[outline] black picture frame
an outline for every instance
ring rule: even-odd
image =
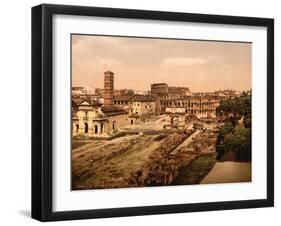
[[[169,12],[137,10],[127,9],[72,6],[43,4],[32,8],[32,218],[42,221],[71,220],[76,219],[115,217],[143,215],[203,211],[236,209],[265,207],[269,207],[274,206],[274,20],[266,18],[243,17]],[[92,16],[103,17],[137,19],[190,22],[203,23],[237,25],[258,26],[267,27],[267,198],[263,199],[240,201],[232,201],[186,204],[175,204],[155,206],[85,210],[54,212],[52,208],[52,108],[52,20],[54,14]]]

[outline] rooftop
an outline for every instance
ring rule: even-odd
[[[131,101],[133,99],[134,95],[123,95],[119,96],[114,96],[114,101]]]
[[[105,71],[104,74],[114,74],[112,71],[108,70],[109,71]]]
[[[121,95],[123,96],[118,96],[114,97],[114,101],[125,101],[142,102],[153,102],[155,101],[153,97],[154,96],[146,95]]]
[[[82,103],[88,103],[86,105],[96,107],[99,107],[103,105],[97,101],[88,99],[86,100],[82,100],[77,104],[80,106],[85,105],[85,104]]]
[[[148,95],[135,95],[132,100],[134,102],[153,102],[155,101],[153,97]]]
[[[128,114],[128,112],[115,106],[102,106],[101,109],[103,113],[107,116],[112,116],[119,115]]]
[[[154,83],[150,85],[153,86],[162,86],[163,85],[168,86],[167,83]]]

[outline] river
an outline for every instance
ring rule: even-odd
[[[220,183],[242,182],[250,182],[251,180],[251,163],[249,162],[234,162],[229,161],[225,162],[216,162],[216,163],[212,170],[205,176],[201,182],[201,184]]]

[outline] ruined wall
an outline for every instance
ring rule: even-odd
[[[151,186],[166,185],[170,184],[173,180],[178,174],[181,167],[190,163],[193,158],[194,157],[185,153],[173,153],[173,150],[180,144],[189,136],[194,132],[192,131],[183,131],[181,132],[176,132],[170,135],[162,140],[159,148],[154,151],[149,157],[149,160],[139,169],[131,174],[130,182],[130,186]]]

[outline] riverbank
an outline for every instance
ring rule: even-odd
[[[232,162],[228,161],[224,162],[220,162],[216,160],[216,154],[207,154],[209,155],[200,156],[194,159],[187,168],[182,169],[171,185],[183,185],[202,184],[225,183],[250,182],[252,178],[251,171],[251,162]]]

